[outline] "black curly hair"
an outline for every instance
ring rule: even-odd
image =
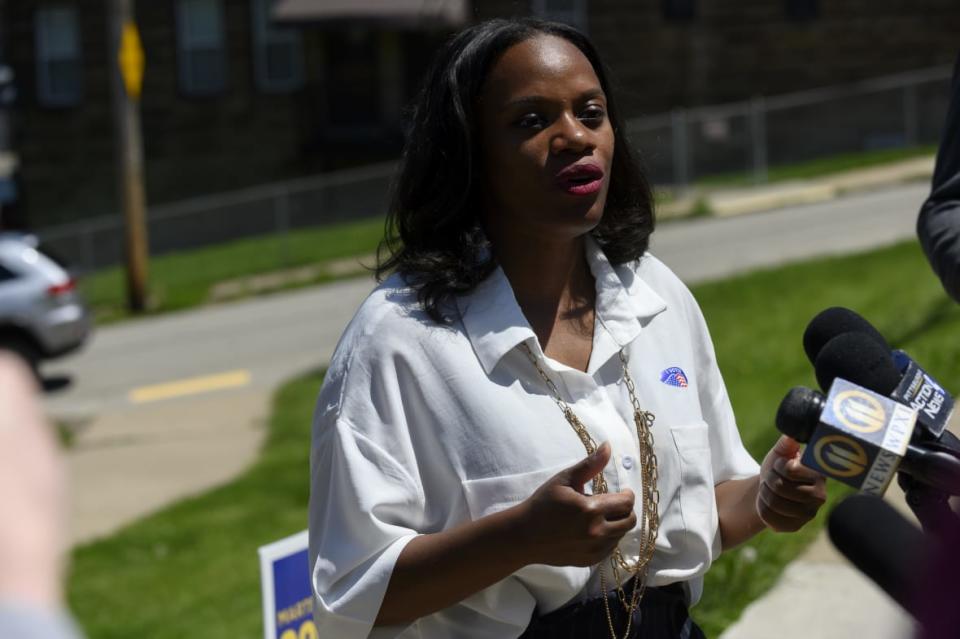
[[[407,138],[388,211],[385,237],[379,247],[376,274],[380,280],[396,270],[417,290],[419,301],[432,319],[440,323],[447,322],[454,297],[471,291],[497,267],[481,228],[478,190],[482,185],[480,143],[478,136],[478,99],[488,73],[507,48],[541,34],[560,37],[575,45],[589,60],[606,95],[608,115],[615,137],[609,190],[601,222],[591,233],[612,263],[619,264],[638,259],[647,248],[654,225],[653,198],[647,178],[631,149],[615,103],[605,69],[594,46],[583,33],[567,25],[530,18],[489,20],[472,26],[455,35],[439,52],[425,78],[425,82],[414,105]]]

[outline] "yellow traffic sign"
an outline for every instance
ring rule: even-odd
[[[134,22],[126,22],[123,27],[118,55],[118,62],[128,97],[136,100],[140,98],[145,65],[145,57],[138,30]]]

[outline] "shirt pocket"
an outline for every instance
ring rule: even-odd
[[[542,484],[565,468],[577,462],[574,460],[568,463],[520,473],[469,480],[462,480],[463,491],[471,517],[477,519],[509,508],[523,501],[532,495]]]
[[[680,460],[680,508],[684,526],[687,530],[703,533],[709,537],[716,509],[711,454],[709,443],[708,426],[703,421],[671,427],[671,435]]]

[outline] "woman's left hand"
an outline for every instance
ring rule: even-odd
[[[761,467],[760,484],[756,505],[758,515],[767,526],[777,532],[792,532],[797,530],[813,518],[826,499],[825,478],[818,473],[800,464],[800,444],[784,434],[766,456]]]

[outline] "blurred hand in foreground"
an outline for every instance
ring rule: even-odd
[[[0,599],[37,608],[54,610],[60,608],[62,597],[62,556],[66,539],[65,530],[66,510],[64,466],[59,454],[57,440],[44,415],[37,396],[38,389],[30,371],[16,358],[0,350]]]

